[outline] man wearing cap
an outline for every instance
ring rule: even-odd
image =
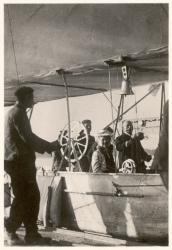
[[[29,87],[21,87],[16,90],[15,94],[17,101],[15,105],[8,113],[5,120],[5,132],[4,139],[5,143],[4,148],[4,170],[8,173],[11,178],[11,185],[13,190],[14,198],[12,203],[9,218],[5,222],[7,244],[12,245],[18,244],[20,242],[16,232],[23,222],[26,230],[25,239],[26,244],[45,244],[44,238],[38,233],[37,220],[39,210],[40,194],[36,180],[35,156],[35,152],[43,153],[46,152],[50,153],[55,150],[59,146],[57,142],[50,143],[40,138],[33,133],[31,127],[26,111],[27,109],[32,107],[34,103],[33,98],[33,89]]]
[[[115,164],[113,156],[113,146],[111,143],[111,138],[112,134],[107,130],[101,130],[98,135],[98,144],[96,152],[95,150],[92,156],[92,163],[91,161],[92,168],[92,172],[95,173],[114,173],[115,171]]]
[[[146,167],[144,161],[149,161],[151,160],[151,156],[146,153],[143,148],[140,141],[141,140],[143,139],[143,134],[139,133],[133,136],[132,137],[133,129],[133,125],[131,121],[126,120],[126,121],[123,122],[123,131],[122,135],[118,136],[115,141],[115,143],[117,151],[119,151],[118,157],[119,167],[117,168],[121,168],[124,161],[130,159],[131,159],[135,162],[136,168],[136,172],[139,173],[145,173],[146,171]]]
[[[95,149],[96,148],[95,137],[90,134],[91,132],[92,127],[91,120],[87,119],[86,119],[82,121],[82,123],[86,129],[88,136],[88,144],[86,152],[80,161],[80,165],[83,172],[89,172],[91,168],[91,160],[93,152]]]

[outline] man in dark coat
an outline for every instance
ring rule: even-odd
[[[128,159],[132,159],[135,163],[136,167],[136,172],[139,173],[145,173],[146,171],[146,167],[144,163],[144,161],[149,161],[151,160],[151,156],[146,153],[143,148],[140,141],[143,138],[141,138],[139,133],[133,136],[132,135],[133,130],[133,126],[131,121],[124,121],[123,126],[123,131],[122,135],[118,136],[115,141],[116,149],[118,152],[119,150],[119,168],[121,168],[124,161]]]
[[[91,120],[87,119],[86,119],[82,121],[82,123],[86,129],[88,136],[88,144],[87,149],[83,157],[81,158],[80,163],[81,168],[83,172],[89,172],[91,168],[91,161],[92,155],[94,151],[96,148],[96,146],[95,137],[90,134],[91,132],[92,127]]]
[[[9,217],[5,222],[7,244],[14,245],[20,242],[16,232],[23,222],[26,230],[25,241],[28,244],[40,244],[44,243],[44,240],[38,232],[37,223],[37,219],[39,210],[40,194],[36,180],[35,156],[35,152],[43,153],[46,152],[50,153],[55,150],[58,146],[57,142],[50,143],[40,138],[33,133],[31,127],[26,111],[27,109],[33,107],[33,89],[29,87],[19,87],[15,93],[17,100],[15,105],[8,113],[5,120],[5,133],[4,137],[5,141],[4,150],[4,170],[8,173],[11,178],[11,184],[14,196]]]

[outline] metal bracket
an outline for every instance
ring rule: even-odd
[[[124,191],[119,187],[122,187],[118,184],[112,181],[112,185],[115,187],[115,191],[114,196],[119,197],[124,197],[139,198],[143,198],[144,196],[145,195],[134,194],[130,194],[126,191]]]

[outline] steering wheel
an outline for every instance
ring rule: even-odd
[[[136,167],[135,163],[132,159],[128,159],[124,161],[122,165],[121,169],[119,169],[119,172],[126,174],[131,174],[136,172]]]
[[[61,153],[68,162],[69,160],[73,163],[77,162],[79,160],[83,157],[86,152],[88,145],[88,134],[86,129],[84,125],[80,122],[76,121],[72,121],[70,124],[71,131],[70,132],[70,139],[69,136],[69,131],[68,124],[65,126],[60,136]]]

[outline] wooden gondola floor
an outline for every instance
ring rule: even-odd
[[[74,231],[62,228],[59,228],[55,230],[51,228],[45,229],[44,230],[43,228],[39,230],[39,233],[44,237],[50,237],[51,239],[49,244],[47,245],[42,245],[45,246],[51,246],[81,246],[152,246],[152,244],[149,244],[144,242],[133,241],[114,238],[110,236],[103,235],[99,235],[89,232],[82,232]],[[24,242],[24,237],[25,233],[24,228],[21,227],[17,232],[18,235],[21,240],[21,242],[20,246],[27,246]],[[5,247],[7,245],[5,241],[4,243]]]

